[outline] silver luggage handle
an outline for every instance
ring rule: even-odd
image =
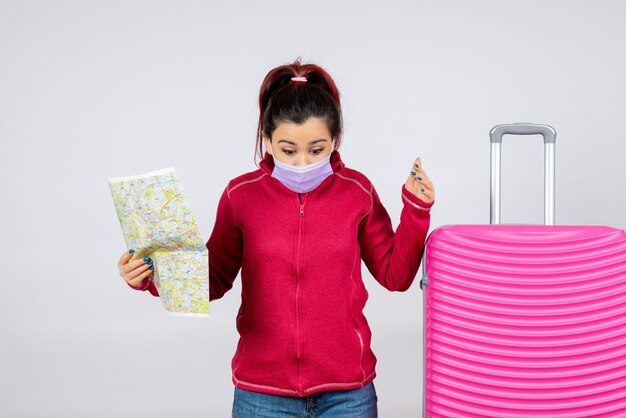
[[[544,223],[547,225],[554,225],[555,219],[555,192],[554,188],[555,182],[555,149],[556,131],[551,126],[538,124],[523,123],[497,125],[490,130],[491,154],[491,160],[490,169],[491,175],[490,198],[490,224],[501,224],[501,148],[502,138],[504,134],[519,135],[532,135],[539,134],[543,136],[544,140]]]

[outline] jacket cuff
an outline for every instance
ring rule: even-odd
[[[150,279],[147,289],[152,295],[156,297],[160,297],[158,291],[154,282],[154,280]]]
[[[421,199],[416,196],[408,190],[403,183],[401,193],[403,201],[407,203],[411,206],[423,211],[429,212],[435,201],[434,200],[430,202],[425,202]]]
[[[141,284],[137,287],[133,286],[129,283],[127,281],[128,286],[135,290],[143,291],[147,290],[150,285],[151,281],[152,280],[148,277],[147,277],[145,278],[144,278]]]

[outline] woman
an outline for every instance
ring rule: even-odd
[[[235,322],[240,338],[231,365],[234,386],[233,417],[286,417],[299,416],[324,417],[377,417],[377,399],[374,384],[376,358],[370,347],[371,333],[363,311],[368,295],[361,277],[361,258],[377,282],[392,291],[406,291],[417,273],[430,221],[430,209],[434,203],[434,187],[417,158],[401,191],[403,207],[399,224],[394,234],[390,218],[371,182],[361,173],[345,166],[338,151],[341,143],[342,121],[339,93],[330,75],[322,68],[313,64],[301,65],[299,57],[294,63],[273,68],[266,76],[261,87],[259,100],[260,110],[256,149],[262,159],[257,170],[245,173],[229,181],[220,198],[214,228],[206,245],[209,251],[209,300],[219,299],[229,290],[241,268],[242,302]],[[120,274],[131,287],[159,295],[151,279],[151,259],[128,262],[132,254],[124,253],[119,261]]]

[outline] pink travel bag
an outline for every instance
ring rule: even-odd
[[[497,125],[491,132],[491,197],[489,225],[448,225],[437,228],[428,236],[422,262],[423,276],[420,286],[424,291],[424,417],[492,417],[501,418],[518,417],[565,418],[588,417],[626,417],[626,235],[623,230],[605,226],[554,225],[554,152],[556,133],[550,126],[530,124]],[[500,224],[500,146],[504,134],[521,135],[542,134],[545,146],[545,225]]]

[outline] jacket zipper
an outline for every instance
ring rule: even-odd
[[[302,197],[301,193],[298,193],[299,210],[298,223],[297,249],[296,254],[296,289],[295,293],[296,317],[296,365],[298,384],[298,393],[302,393],[302,385],[300,368],[301,352],[300,308],[300,298],[299,279],[301,251],[302,250],[301,242],[302,218],[304,215],[304,204],[307,196]]]

